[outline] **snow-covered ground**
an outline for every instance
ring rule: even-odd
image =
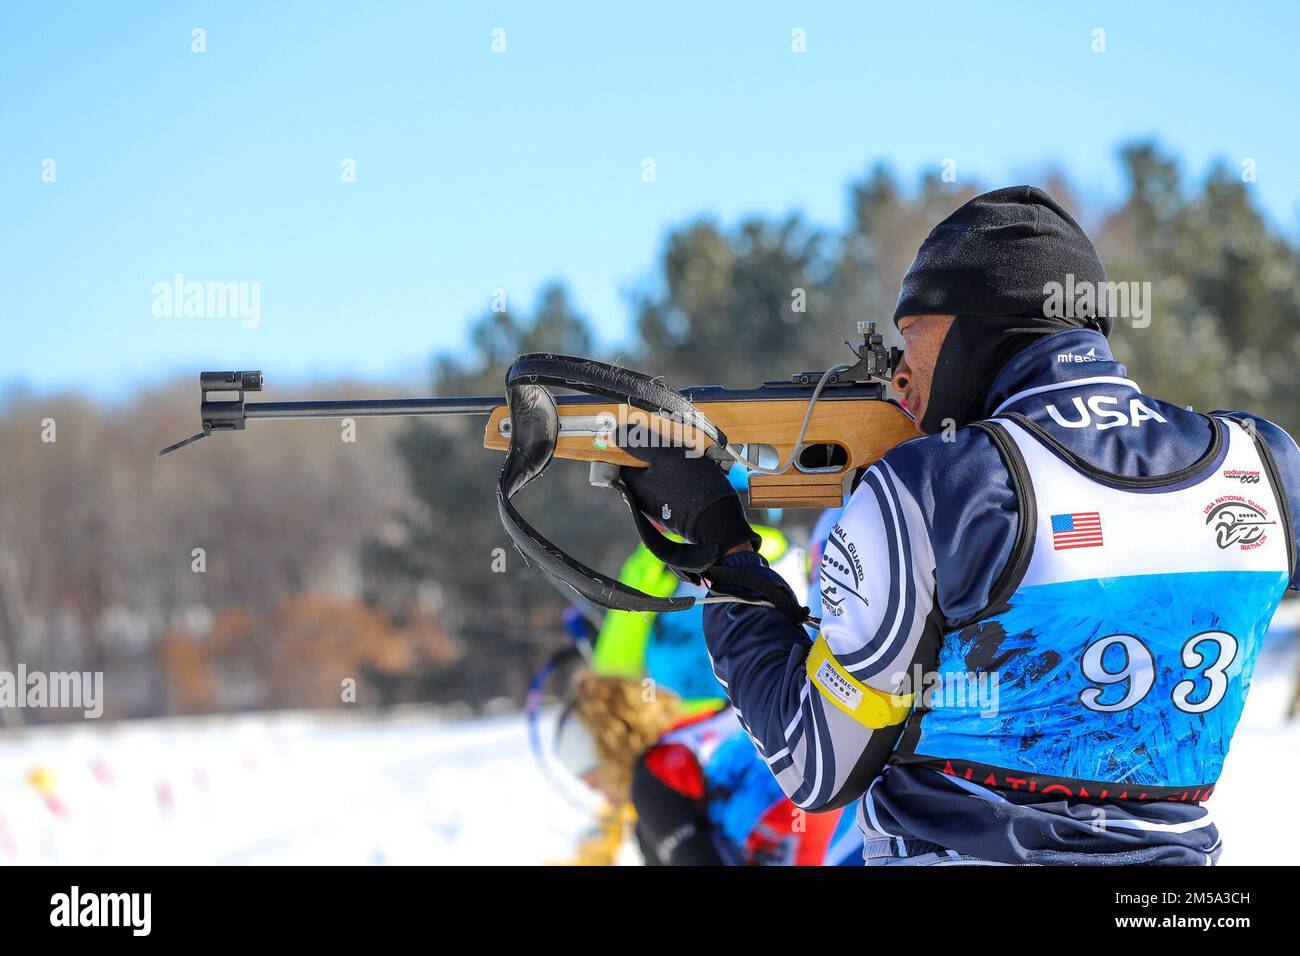
[[[299,713],[42,728],[0,734],[0,864],[66,863],[532,864],[570,860],[576,839],[592,819],[552,789],[534,764],[521,715],[446,721],[419,711],[383,718]],[[1293,863],[1300,858],[1300,827],[1278,802],[1300,788],[1300,721],[1283,723],[1296,669],[1296,653],[1273,650],[1261,659],[1243,722],[1234,741],[1220,788],[1210,804],[1225,839],[1224,863]]]
[[[138,721],[108,727],[32,731],[0,737],[0,863],[292,863],[305,864],[541,863],[567,859],[587,819],[546,784],[531,758],[522,716],[447,721],[411,712],[388,719],[335,717],[299,713],[196,720]]]

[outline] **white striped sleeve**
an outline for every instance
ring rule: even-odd
[[[882,461],[869,469],[831,533],[822,554],[821,577],[823,611],[821,632],[833,657],[851,676],[871,687],[890,692],[897,690],[912,660],[933,606],[935,587],[935,560],[924,518],[918,504],[887,462]]]
[[[918,653],[934,601],[934,560],[926,527],[918,506],[887,464],[881,463],[868,471],[832,532],[822,554],[821,577],[823,612],[821,632],[811,647],[790,654],[779,693],[761,693],[757,654],[749,656],[754,665],[733,669],[747,687],[731,699],[745,698],[747,726],[786,794],[798,806],[811,810],[831,810],[859,797],[888,761],[913,703],[903,683]]]
[[[711,605],[704,613],[705,632],[714,668],[742,722],[786,794],[797,806],[816,811],[833,809],[859,797],[884,766],[896,744],[913,702],[902,684],[918,655],[933,651],[927,636],[936,587],[933,551],[920,508],[889,465],[881,461],[867,472],[824,547],[821,567],[822,627],[810,648],[804,631],[770,608],[732,603]],[[723,560],[757,562],[756,556],[742,554]]]

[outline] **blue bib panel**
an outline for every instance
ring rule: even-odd
[[[1199,474],[1170,487],[1121,486],[1084,472],[1061,458],[1026,429],[1008,421],[1000,423],[1017,444],[1030,478],[1037,528],[1021,582],[993,615],[943,637],[936,672],[929,677],[904,759],[925,761],[957,777],[998,788],[1106,798],[1203,800],[1218,778],[1242,710],[1264,635],[1289,581],[1288,556],[1275,493],[1267,481],[1243,484],[1239,476],[1264,470],[1252,440],[1235,422],[1219,421],[1222,449]]]
[[[947,688],[971,684],[963,675],[988,668],[997,670],[996,696],[990,680],[961,702],[955,692],[925,716],[918,752],[1057,778],[1176,788],[1206,787],[1217,779],[1240,715],[1269,618],[1288,582],[1284,571],[1272,572],[1195,572],[1171,575],[1154,574],[1039,585],[1018,590],[1008,611],[945,639],[937,670]],[[1091,646],[1099,646],[1100,675],[1128,675],[1113,683],[1094,682],[1086,676],[1081,662]],[[1109,635],[1131,635],[1147,652],[1128,641],[1105,640]],[[1086,706],[1082,696],[1097,687],[1093,707]],[[1203,659],[1201,666],[1185,667],[1183,656]],[[1094,709],[1121,705],[1141,692],[1141,697],[1120,710]]]

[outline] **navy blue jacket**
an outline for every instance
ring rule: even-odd
[[[955,850],[968,857],[1011,862],[1202,862],[1218,853],[1218,836],[1199,802],[1137,804],[1112,794],[1083,800],[972,786],[926,767],[903,764],[895,754],[904,725],[916,712],[907,676],[934,666],[943,642],[1004,598],[1022,524],[1015,482],[994,431],[978,426],[905,442],[866,472],[825,546],[822,567],[822,629],[815,642],[772,609],[742,604],[711,604],[704,613],[705,631],[716,674],[771,770],[793,802],[809,810],[828,810],[861,799],[864,828],[924,849]],[[1143,395],[1096,331],[1068,330],[1045,338],[1014,357],[999,374],[985,399],[985,419],[1021,416],[1066,456],[1106,473],[1127,477],[1172,476],[1202,461],[1215,443],[1213,418]],[[1300,507],[1300,450],[1283,429],[1242,412],[1230,414],[1253,431],[1270,462],[1287,548],[1291,588],[1298,587],[1295,558]],[[730,565],[760,567],[762,559],[749,552],[724,559]],[[1116,826],[1099,829],[1094,825],[1098,804]]]

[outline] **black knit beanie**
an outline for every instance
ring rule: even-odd
[[[1106,273],[1093,245],[1076,221],[1044,191],[1032,186],[1014,186],[993,191],[971,199],[936,226],[925,239],[903,280],[894,315],[895,324],[906,315],[940,314],[1005,316],[1043,314],[1048,283],[1066,284],[1071,274],[1075,283],[1106,283]],[[1078,327],[1089,323],[1107,336],[1112,326],[1103,301],[1067,323]]]
[[[950,314],[957,316],[941,347],[921,428],[927,435],[940,431],[950,420],[960,427],[982,416],[984,396],[1005,361],[1043,336],[1068,328],[1091,327],[1108,336],[1113,320],[1105,315],[1105,297],[1096,295],[1107,276],[1093,245],[1074,219],[1044,191],[1030,185],[996,190],[971,199],[933,229],[922,244],[902,283],[893,321],[909,315]],[[1069,315],[1048,317],[1046,305],[1052,282],[1066,289],[1093,282],[1092,308],[1074,308]]]

